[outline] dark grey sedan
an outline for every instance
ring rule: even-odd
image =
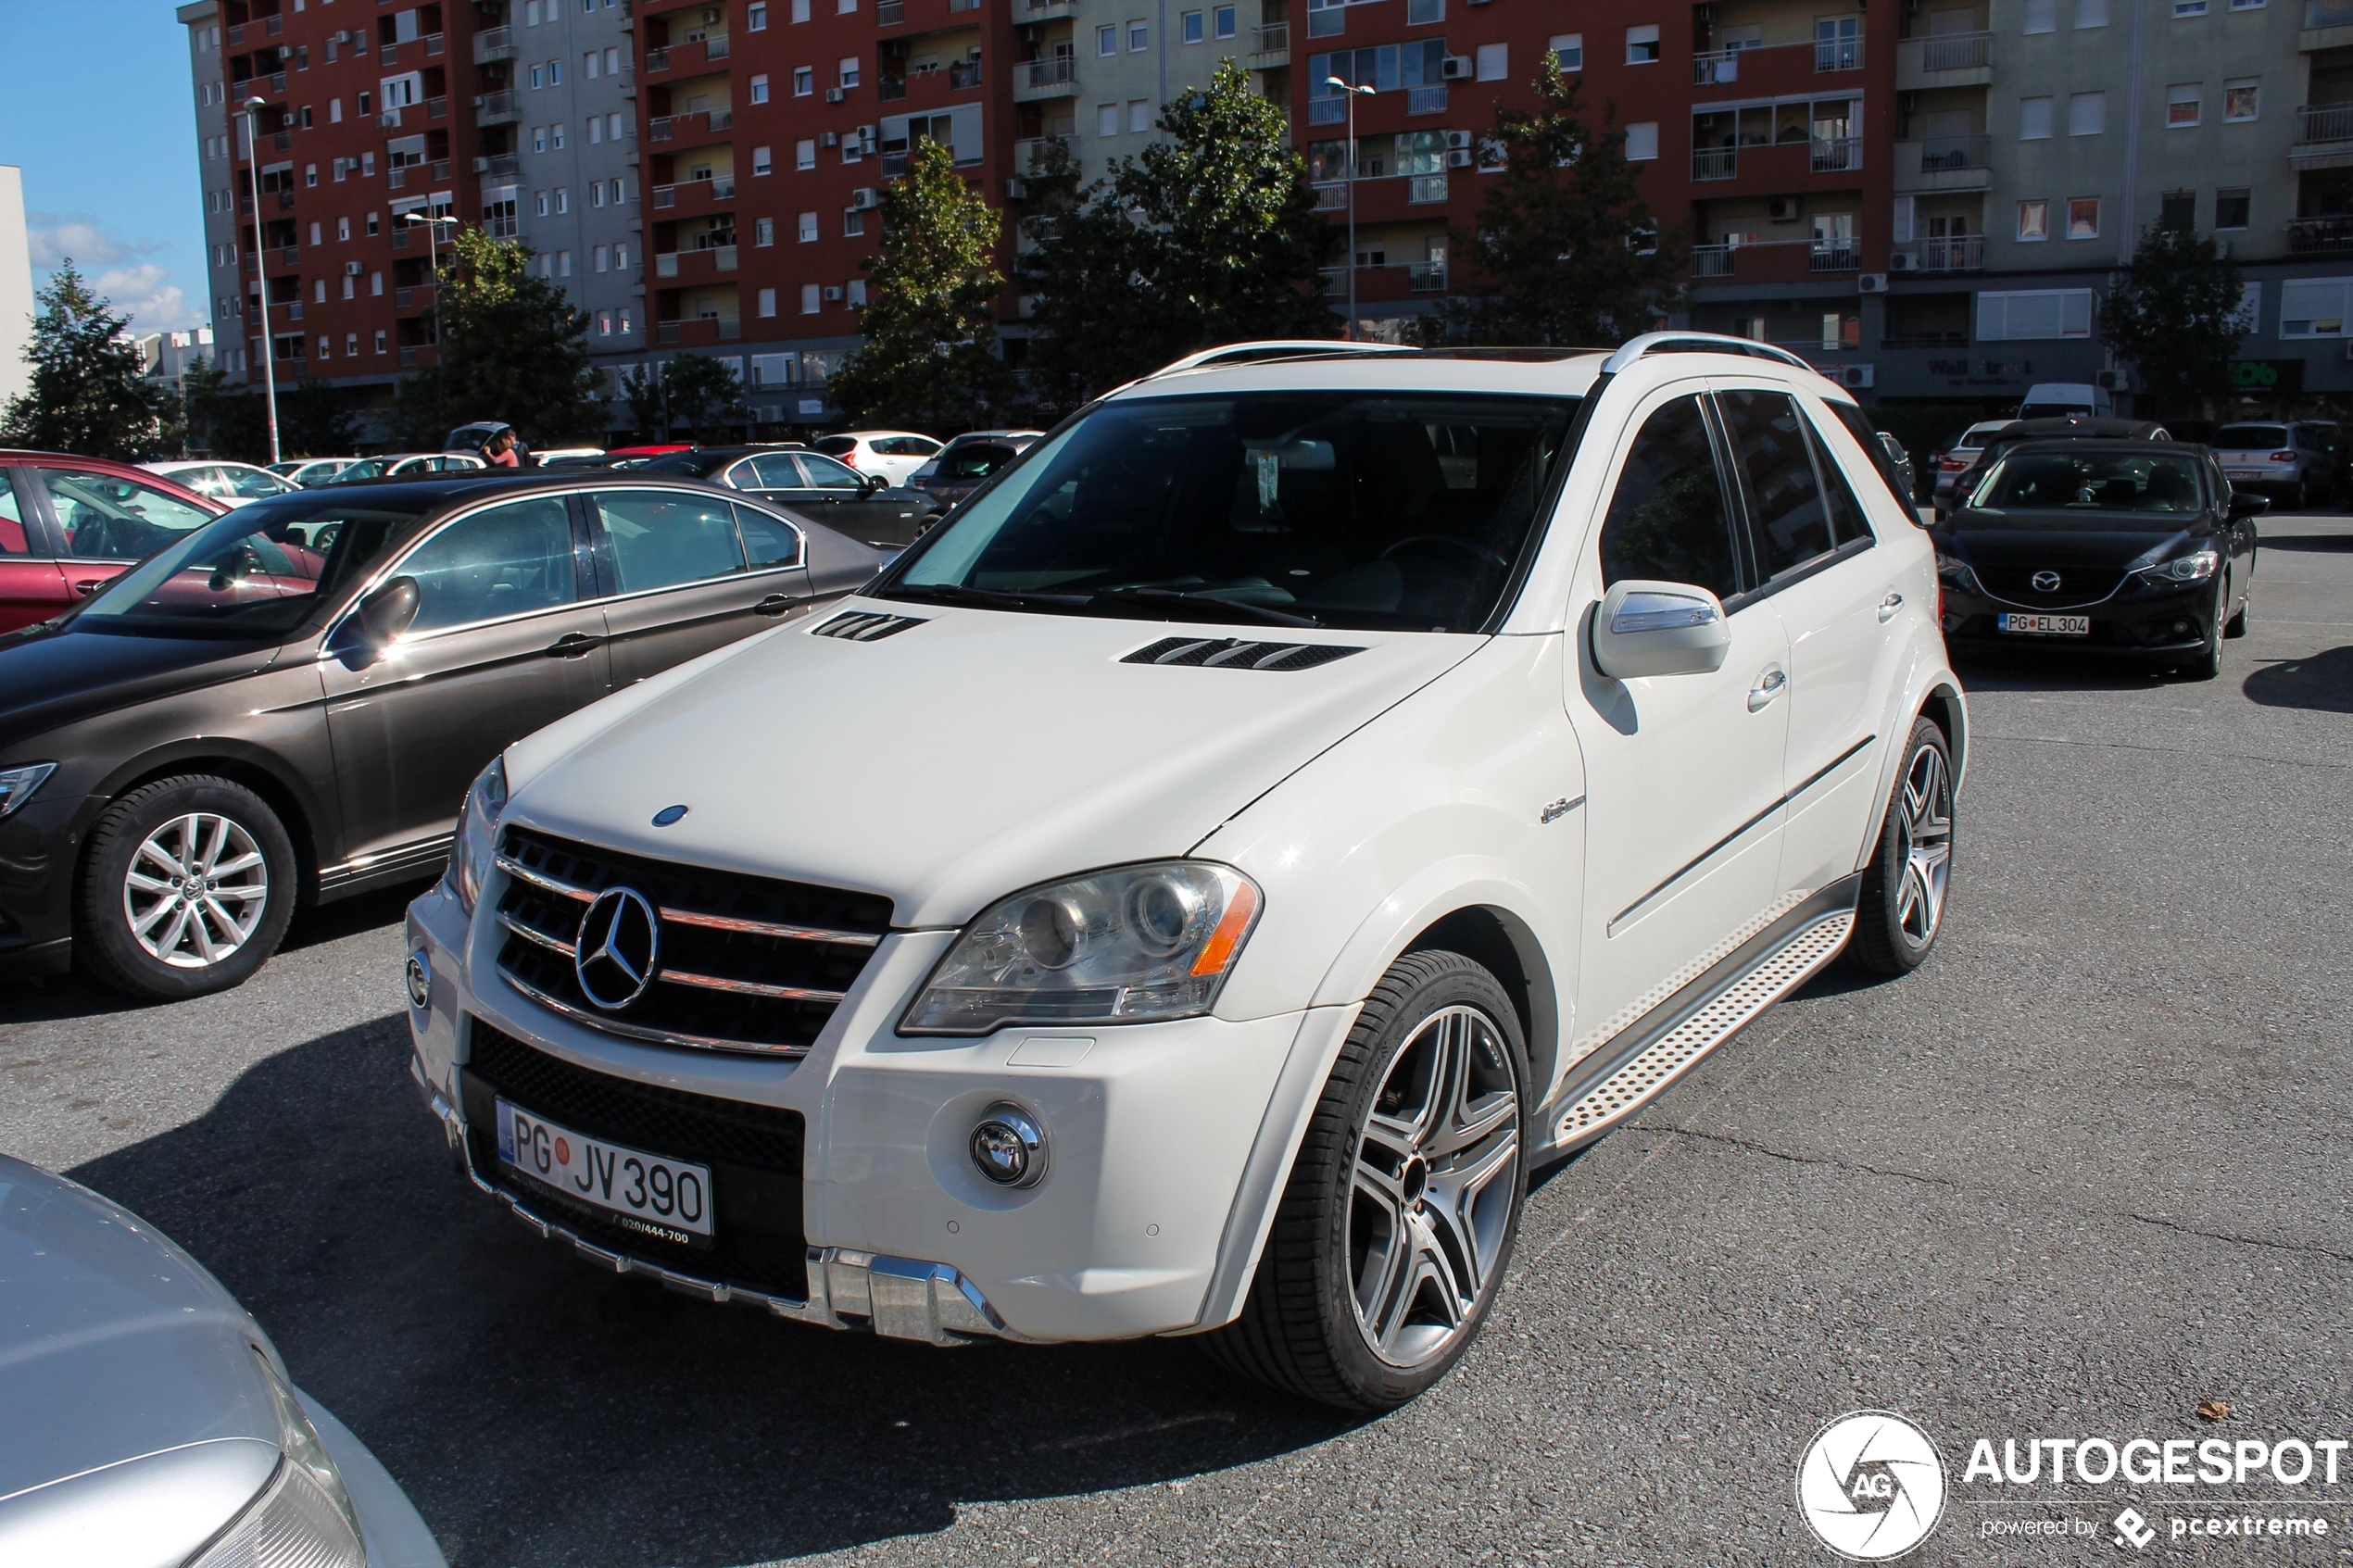
[[[668,474],[698,478],[761,496],[877,547],[897,550],[913,542],[929,518],[948,504],[908,488],[894,485],[882,474],[864,474],[827,456],[802,447],[734,446],[677,453],[651,459],[633,471],[647,475]]]
[[[151,1564],[241,1568],[262,1562],[335,1568],[445,1568],[444,1558],[418,1512],[365,1445],[291,1382],[284,1362],[258,1324],[195,1261],[141,1220],[94,1192],[24,1162],[0,1155],[0,1273],[7,1306],[0,1323],[0,1564],[107,1568]]]

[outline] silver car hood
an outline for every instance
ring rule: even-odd
[[[135,1502],[153,1484],[182,1497],[195,1474],[233,1479],[259,1463],[259,1475],[240,1494],[225,1497],[198,1542],[249,1499],[276,1461],[282,1429],[257,1349],[271,1351],[260,1327],[198,1263],[145,1222],[77,1184],[0,1155],[0,1561],[8,1561],[11,1523],[47,1507],[37,1489],[76,1476],[75,1487],[120,1486],[126,1502]],[[156,1463],[125,1464],[157,1455]]]

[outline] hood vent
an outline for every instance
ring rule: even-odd
[[[884,639],[925,622],[927,618],[914,618],[875,612],[851,612],[837,616],[815,628],[812,634],[869,643]]]
[[[1126,663],[1290,671],[1310,669],[1364,651],[1362,646],[1183,637],[1171,637],[1153,643],[1125,657],[1121,661]]]

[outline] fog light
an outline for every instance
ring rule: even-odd
[[[1037,1121],[1018,1106],[1002,1102],[990,1106],[970,1135],[969,1149],[976,1170],[994,1185],[1017,1189],[1034,1186],[1044,1175],[1047,1162],[1044,1135]]]
[[[2185,635],[2191,631],[2190,623],[2185,621],[2176,621],[2172,624],[2171,631],[2178,635]]]
[[[421,1011],[430,1007],[432,978],[428,961],[423,949],[409,954],[405,966],[406,987],[412,1005]]]

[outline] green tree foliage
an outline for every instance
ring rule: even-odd
[[[664,361],[637,366],[622,381],[622,395],[631,410],[636,433],[649,441],[663,442],[681,435],[701,442],[734,439],[747,419],[739,379],[732,367],[711,356],[686,352]]]
[[[1453,254],[1466,291],[1444,303],[1429,330],[1433,338],[1480,345],[1612,346],[1652,328],[1681,298],[1689,255],[1679,232],[1663,231],[1640,194],[1637,170],[1625,156],[1626,132],[1615,129],[1616,105],[1605,107],[1598,132],[1584,118],[1580,83],[1565,78],[1554,56],[1546,52],[1532,109],[1499,103],[1489,143],[1504,150],[1504,169],[1491,180],[1478,231],[1453,238]]]
[[[260,463],[270,460],[264,399],[239,383],[233,384],[212,358],[202,359],[182,377],[182,408],[188,446],[217,458]]]
[[[469,422],[497,419],[513,424],[530,445],[543,446],[602,433],[604,405],[586,349],[589,318],[551,281],[532,276],[527,269],[535,252],[518,242],[496,239],[481,229],[460,229],[441,252],[438,363],[404,380],[394,414],[404,442],[420,448],[437,448],[449,431]]]
[[[2174,415],[2210,413],[2213,403],[2231,393],[2230,361],[2254,323],[2243,313],[2241,273],[2211,239],[2188,229],[2154,228],[2145,231],[2121,281],[2112,286],[2100,310],[2101,333],[2114,355],[2136,364],[2145,396],[2156,409]]]
[[[861,322],[863,344],[829,380],[832,397],[852,424],[904,427],[946,435],[987,425],[1004,415],[1017,398],[1016,380],[997,353],[992,313],[1006,281],[994,263],[1001,231],[1000,215],[955,169],[950,148],[934,140],[915,143],[905,176],[888,182],[882,196],[880,254],[864,259],[868,294]]]
[[[1227,58],[1205,89],[1189,88],[1164,109],[1159,124],[1171,139],[1112,164],[1108,177],[1079,189],[1080,171],[1059,146],[1051,150],[1035,215],[1024,221],[1037,247],[1025,258],[1024,274],[1036,303],[1029,368],[1047,400],[1066,407],[1204,346],[1256,337],[1338,337],[1341,324],[1318,292],[1319,272],[1340,241],[1338,232],[1317,216],[1303,160],[1287,148],[1287,129],[1278,107],[1251,93],[1245,73]]]
[[[148,380],[137,345],[121,335],[127,320],[93,292],[69,258],[37,296],[41,308],[33,319],[34,332],[24,358],[34,367],[31,385],[0,414],[0,444],[129,460],[163,450],[163,419],[172,398],[170,386]]]
[[[347,393],[323,383],[306,380],[280,389],[278,401],[282,456],[286,458],[341,456],[352,453],[359,439],[359,430]]]

